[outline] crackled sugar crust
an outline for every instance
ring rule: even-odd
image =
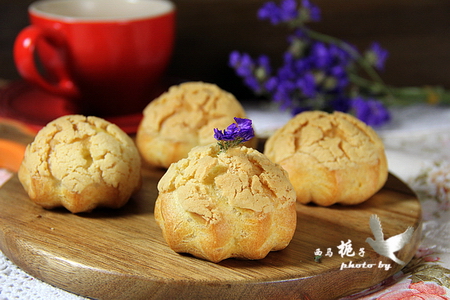
[[[195,146],[208,144],[214,142],[213,132],[214,128],[224,129],[230,124],[234,122],[234,117],[245,118],[245,110],[233,95],[213,84],[201,82],[188,82],[170,88],[167,92],[151,102],[144,110],[144,117],[138,129],[136,141],[139,150],[144,160],[151,165],[167,168],[172,163],[186,157],[189,151]]]
[[[265,154],[272,160],[286,169],[297,193],[297,200],[302,203],[313,202],[317,204],[327,206],[335,203],[348,204],[355,204],[365,201],[382,187],[387,179],[388,172],[384,146],[381,140],[373,129],[349,114],[337,112],[330,114],[318,111],[301,113],[292,119],[269,138],[265,146]]]
[[[269,160],[261,153],[251,148],[244,147],[232,148],[220,154],[217,143],[193,148],[187,158],[171,165],[158,184],[159,195],[155,205],[155,217],[169,246],[176,252],[187,253],[215,262],[231,257],[254,259],[264,258],[270,251],[281,250],[288,245],[293,236],[296,226],[295,192],[284,170]]]
[[[140,157],[132,139],[117,126],[97,117],[87,117],[79,115],[72,115],[59,118],[51,122],[38,132],[33,142],[27,147],[23,161],[19,171],[19,179],[33,201],[46,208],[62,206],[75,213],[89,211],[98,206],[117,208],[125,204],[132,193],[140,187]]]

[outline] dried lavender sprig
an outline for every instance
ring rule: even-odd
[[[234,117],[235,123],[230,124],[227,128],[222,131],[214,127],[214,137],[217,141],[221,151],[225,151],[230,148],[237,146],[242,143],[246,142],[250,140],[255,136],[254,131],[252,126],[252,122],[250,119],[238,118]]]

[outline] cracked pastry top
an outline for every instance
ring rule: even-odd
[[[133,192],[140,188],[141,180],[141,163],[139,154],[132,139],[117,126],[101,118],[76,115],[69,115],[57,119],[49,123],[39,131],[32,143],[27,146],[23,161],[18,172],[19,179],[32,201],[45,208],[52,208],[62,206],[74,213],[88,212],[99,206],[103,207],[118,208],[125,204]]]
[[[163,231],[163,235],[168,244],[175,252],[186,253],[214,262],[218,262],[230,257],[249,259],[262,259],[271,251],[284,249],[292,239],[296,226],[295,192],[284,170],[256,150],[244,146],[231,148],[225,151],[220,151],[217,143],[193,148],[187,157],[171,165],[158,184],[159,195],[155,205],[155,219]]]
[[[186,157],[189,151],[195,146],[208,144],[215,141],[212,134],[214,128],[224,128],[232,122],[234,117],[245,118],[245,110],[234,96],[213,84],[201,82],[187,82],[173,87],[151,102],[143,111],[144,116],[137,131],[136,144],[144,160],[151,165],[166,168],[172,163]]]
[[[351,115],[339,112],[329,113],[318,111],[312,111],[299,114],[290,120],[286,125],[279,129],[267,140],[264,153],[273,161],[281,165],[288,173],[297,195],[297,201],[305,204],[311,202],[324,206],[328,206],[336,203],[347,204],[358,204],[368,199],[380,189],[386,181],[388,176],[387,161],[382,141],[373,129]]]

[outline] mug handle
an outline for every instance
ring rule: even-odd
[[[14,60],[19,73],[24,79],[36,84],[48,92],[65,97],[69,97],[74,98],[79,96],[79,92],[73,81],[68,74],[66,67],[62,63],[57,63],[46,65],[45,68],[55,75],[56,79],[55,84],[43,77],[38,70],[35,61],[35,52],[37,55],[36,46],[40,40],[44,41],[58,53],[60,61],[64,61],[65,52],[65,42],[56,30],[48,29],[30,25],[22,30],[17,37],[14,44]]]

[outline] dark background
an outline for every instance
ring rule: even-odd
[[[345,40],[355,45],[362,50],[367,48],[372,41],[377,41],[390,52],[385,71],[382,76],[387,83],[398,86],[420,85],[441,85],[450,89],[450,0],[315,0],[322,10],[322,21],[311,26],[316,30]],[[274,61],[279,61],[282,53],[286,48],[286,29],[282,27],[274,27],[267,21],[259,21],[255,15],[259,7],[267,1],[257,0],[173,0],[177,6],[177,33],[175,50],[168,75],[176,78],[212,82],[233,93],[239,98],[249,97],[249,93],[227,65],[229,53],[233,50],[247,52],[255,57],[261,54],[269,54]],[[15,80],[19,78],[12,59],[12,48],[14,40],[19,31],[28,24],[27,7],[32,0],[0,0],[0,79]]]

